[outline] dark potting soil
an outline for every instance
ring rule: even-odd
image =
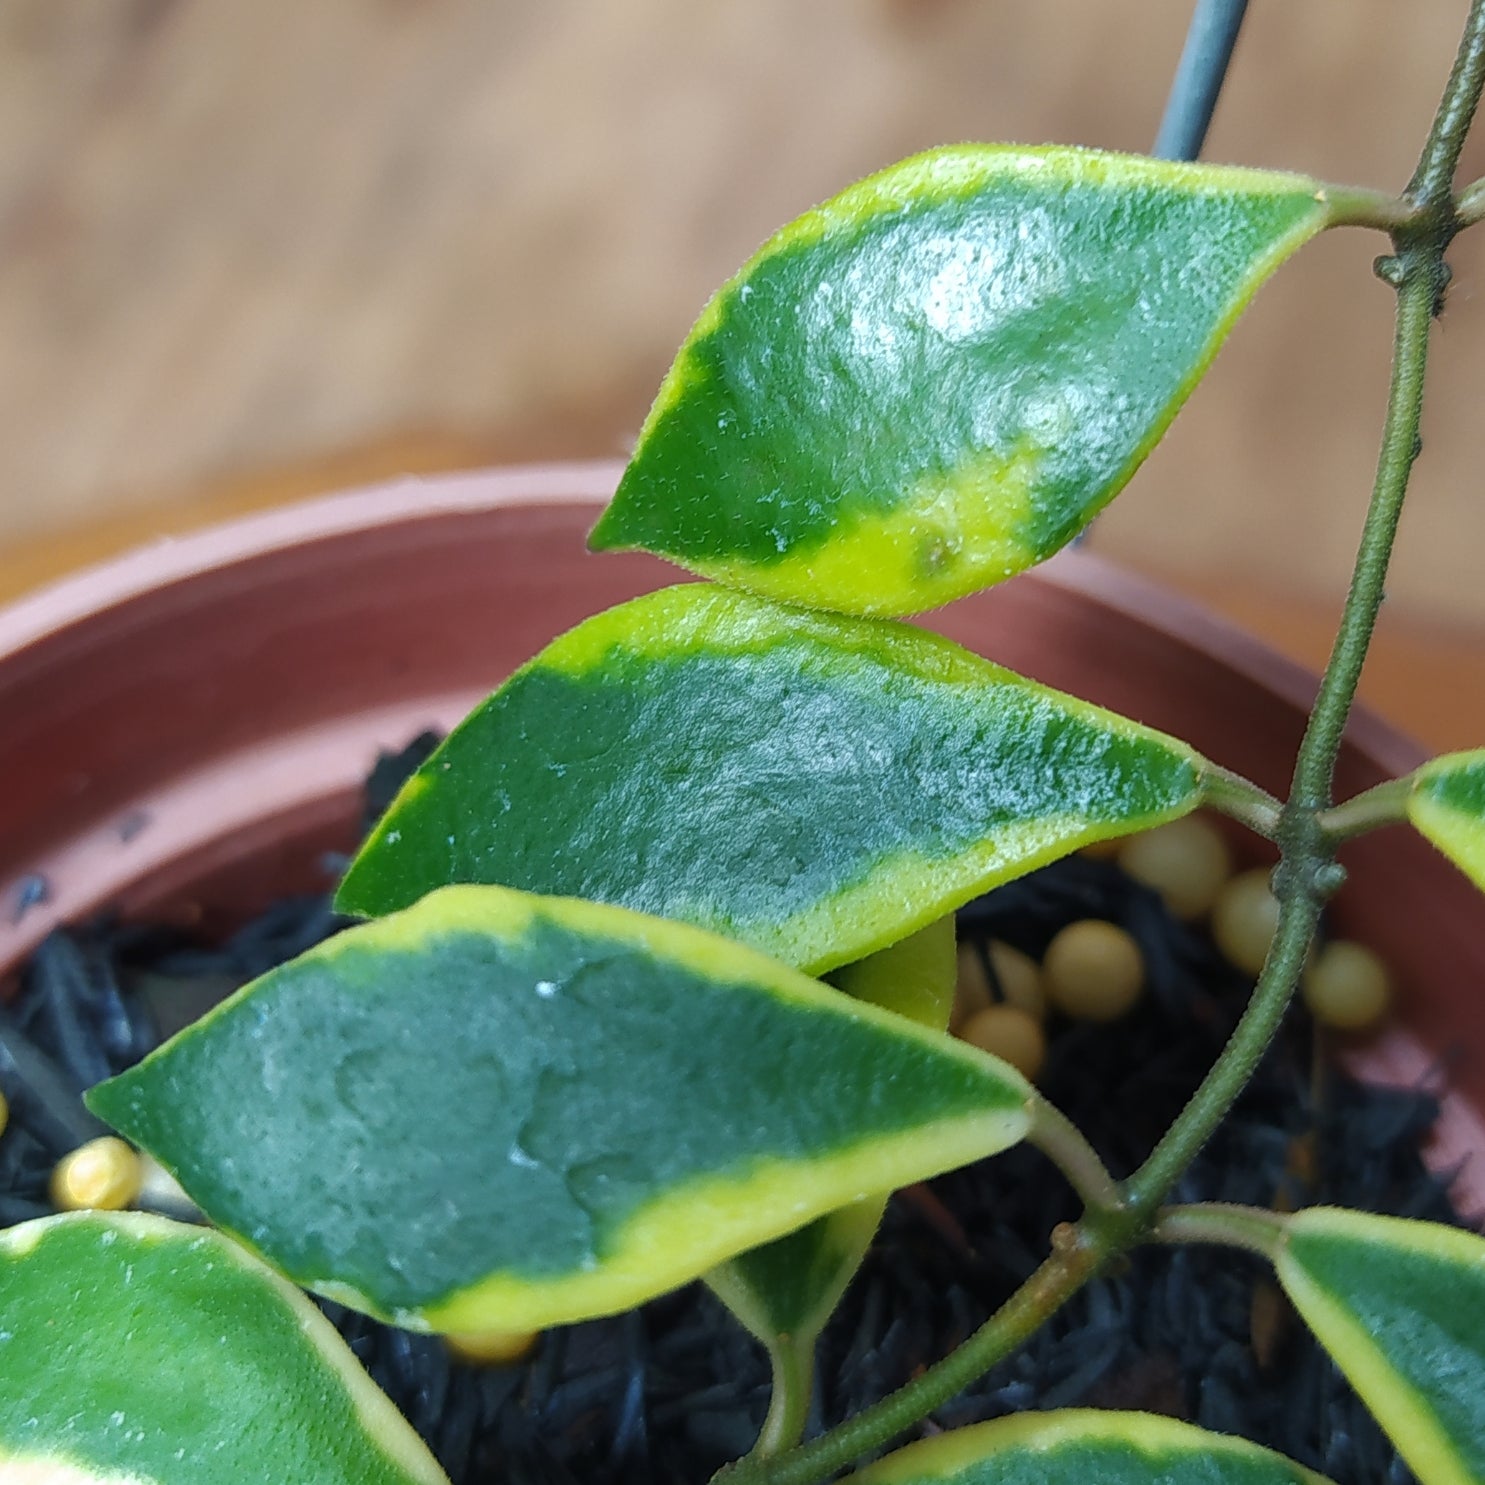
[[[456,1485],[628,1485],[632,1482],[700,1482],[751,1446],[769,1402],[764,1354],[703,1286],[696,1283],[627,1315],[549,1332],[521,1365],[475,1368],[452,1360],[440,1340],[390,1329],[326,1302],[323,1306],[357,1355],[431,1446]],[[1019,1410],[1082,1405],[1156,1410],[1262,1442],[1352,1485],[1398,1485],[1413,1478],[1342,1378],[1291,1314],[1260,1261],[1223,1249],[1142,1250],[1080,1295],[1027,1345],[937,1414],[933,1426],[946,1428]],[[0,1139],[0,1226],[48,1214],[47,1181],[58,1157],[103,1130],[80,1105],[80,1090],[124,1068],[223,994],[344,927],[323,896],[281,901],[222,946],[195,945],[174,931],[103,923],[51,936],[29,963],[18,1000],[0,1010],[0,1086],[12,1103],[12,1125]],[[1075,856],[992,893],[961,912],[960,940],[1002,939],[1038,957],[1059,928],[1083,916],[1110,919],[1131,932],[1146,954],[1149,994],[1119,1028],[1056,1026],[1040,1086],[1085,1132],[1116,1175],[1132,1171],[1168,1125],[1218,1053],[1251,988],[1199,932],[1172,919],[1156,896],[1107,863]],[[1040,1262],[1055,1224],[1077,1217],[1077,1205],[1060,1174],[1034,1150],[1023,1147],[894,1197],[878,1238],[820,1344],[813,1429],[858,1412],[966,1339]],[[1443,1184],[1423,1167],[1417,1146],[1437,1114],[1428,1094],[1362,1088],[1317,1056],[1308,1019],[1296,1013],[1229,1120],[1185,1178],[1175,1198],[1289,1206],[1326,1202],[1457,1223]],[[367,789],[373,819],[431,744],[426,737],[380,764]]]

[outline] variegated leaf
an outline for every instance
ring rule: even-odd
[[[1042,1413],[1024,1413],[944,1433],[896,1452],[850,1478],[842,1485],[1055,1485],[1239,1485],[1330,1485],[1325,1479],[1281,1455],[1238,1438],[1217,1434],[1160,1415],[1077,1409]]]
[[[449,1485],[430,1452],[362,1369],[334,1329],[305,1296],[222,1235],[151,1216],[88,1212],[35,1221],[0,1233],[0,1480],[15,1485],[258,1485],[266,1481],[311,1485]]]
[[[1311,1208],[1292,1217],[1275,1263],[1279,1279],[1294,1305],[1382,1425],[1423,1485],[1478,1485],[1485,1477],[1485,1238],[1457,1228],[1328,1208]]]
[[[527,1331],[627,1308],[821,1215],[1006,1147],[1026,1134],[1031,1089],[1012,1068],[711,934],[611,907],[482,887],[453,887],[430,895],[414,908],[340,935],[254,982],[131,1070],[91,1090],[90,1107],[158,1158],[207,1214],[303,1286],[413,1329]]]
[[[1441,756],[1426,764],[1413,775],[1413,785],[1406,802],[1407,815],[1413,826],[1460,868],[1479,887],[1485,891],[1485,749]]]
[[[1062,148],[969,144],[932,150],[868,178],[781,230],[713,297],[665,379],[614,500],[590,538],[594,548],[646,548],[699,573],[788,601],[853,613],[915,613],[1005,578],[1057,551],[1117,493],[1156,443],[1262,281],[1328,222],[1324,190],[1307,177]]]
[[[706,1275],[707,1282],[748,1330],[768,1348],[772,1365],[773,1401],[759,1442],[764,1450],[792,1443],[807,1410],[817,1339],[873,1241],[887,1203],[884,1196],[828,1214],[796,1232],[742,1254]],[[886,1008],[939,1032],[946,1029],[953,1004],[957,972],[955,921],[950,915],[898,943],[834,972],[831,982],[854,998]]]
[[[405,787],[352,865],[336,897],[341,910],[370,916],[394,910],[449,882],[485,882],[616,903],[709,928],[815,974],[860,959],[906,937],[994,885],[1102,838],[1132,832],[1188,812],[1202,800],[1205,763],[1180,742],[1008,672],[939,637],[904,624],[806,613],[710,585],[685,585],[648,595],[599,615],[552,643],[457,728]]]

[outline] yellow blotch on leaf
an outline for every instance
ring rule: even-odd
[[[820,603],[819,593],[830,593],[829,609],[867,616],[912,614],[939,606],[1027,569],[1043,555],[1029,537],[1040,452],[1023,449],[1007,455],[982,450],[953,469],[920,478],[890,511],[846,507],[823,545],[810,544],[775,561],[687,559],[687,564],[705,575],[785,601]]]

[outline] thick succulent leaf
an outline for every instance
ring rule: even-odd
[[[1374,1414],[1423,1485],[1478,1485],[1485,1477],[1485,1238],[1453,1227],[1315,1207],[1293,1216],[1277,1261],[1277,1275],[1295,1307]]]
[[[203,1210],[303,1286],[414,1329],[527,1331],[626,1308],[829,1211],[1006,1147],[1026,1133],[1030,1087],[1009,1067],[708,933],[609,907],[475,886],[433,893],[412,910],[342,934],[253,983],[130,1071],[92,1090],[90,1107],[157,1157]]]
[[[795,1232],[742,1254],[706,1275],[707,1282],[746,1328],[768,1347],[774,1359],[774,1388],[807,1385],[815,1342],[862,1260],[878,1228],[886,1203],[885,1195],[832,1213]],[[953,1004],[957,967],[954,918],[948,915],[901,942],[833,973],[831,982],[854,998],[891,1010],[937,1032],[946,1029]]]
[[[351,867],[336,897],[341,910],[370,916],[396,910],[446,882],[492,882],[550,894],[603,900],[706,927],[816,974],[895,943],[988,888],[1100,838],[1131,832],[1190,811],[1201,799],[1203,762],[1181,743],[1014,675],[941,638],[906,625],[808,613],[705,584],[658,591],[597,616],[554,642],[465,720],[404,788]]]
[[[1060,548],[1120,490],[1160,437],[1260,283],[1328,220],[1323,191],[1306,177],[1075,150],[970,144],[933,150],[867,179],[778,232],[708,304],[665,379],[613,502],[591,535],[594,548],[646,548],[694,571],[788,601],[853,613],[906,614],[930,608],[1021,571]]]
[[[1214,1433],[1155,1414],[1068,1410],[1043,1413],[1024,1413],[938,1435],[895,1452],[860,1473],[849,1476],[844,1485],[1050,1485],[1066,1482],[1096,1482],[1100,1485],[1326,1485],[1325,1479],[1279,1454],[1237,1438]]]
[[[1485,749],[1445,755],[1433,760],[1417,771],[1406,807],[1412,825],[1461,869],[1479,887],[1485,891]]]
[[[273,1480],[304,1485],[447,1485],[447,1479],[418,1437],[367,1376],[337,1333],[305,1296],[221,1234],[137,1214],[77,1213],[25,1224],[0,1233],[0,1479],[19,1485],[257,1485]]]

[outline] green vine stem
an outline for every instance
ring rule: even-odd
[[[1323,896],[1316,892],[1279,887],[1280,914],[1273,942],[1250,1002],[1216,1064],[1146,1162],[1125,1185],[1133,1237],[1153,1219],[1154,1213],[1244,1088],[1283,1019],[1307,955],[1318,920]],[[1286,852],[1286,859],[1292,879],[1293,855]]]
[[[1376,229],[1391,234],[1416,222],[1419,214],[1416,204],[1407,196],[1397,196],[1364,188],[1326,184],[1321,187],[1318,196],[1327,207],[1327,225],[1331,227],[1354,226]]]
[[[1099,1271],[1109,1257],[1081,1226],[1064,1225],[1053,1233],[1053,1253],[969,1340],[894,1393],[820,1437],[772,1461],[749,1457],[723,1469],[713,1478],[716,1485],[815,1485],[865,1454],[878,1449],[958,1394],[997,1362],[1014,1351]]]
[[[1251,1000],[1232,1037],[1201,1087],[1127,1187],[1131,1207],[1141,1216],[1151,1216],[1243,1089],[1281,1022],[1298,979],[1324,901],[1342,880],[1318,816],[1328,807],[1334,765],[1382,596],[1385,575],[1410,470],[1416,453],[1429,328],[1443,277],[1442,244],[1403,247],[1391,262],[1400,263],[1393,373],[1377,477],[1340,629],[1298,757],[1291,796],[1279,833],[1282,858],[1274,880],[1281,913],[1273,944]],[[1485,0],[1477,0],[1472,17],[1485,13]]]
[[[1269,1044],[1293,995],[1322,904],[1343,878],[1321,817],[1329,809],[1335,762],[1383,595],[1384,581],[1411,467],[1418,454],[1421,402],[1431,320],[1440,309],[1449,274],[1443,255],[1462,222],[1452,194],[1453,175],[1485,81],[1485,0],[1472,0],[1459,50],[1406,198],[1411,207],[1390,224],[1395,252],[1377,261],[1377,273],[1398,291],[1393,367],[1376,478],[1342,619],[1298,756],[1290,796],[1276,824],[1282,859],[1274,883],[1281,910],[1275,936],[1251,1001],[1227,1046],[1189,1103],[1146,1162],[1123,1187],[1124,1203],[1113,1209],[1092,1207],[1077,1224],[1056,1229],[1051,1257],[969,1341],[889,1397],[820,1437],[772,1460],[749,1457],[718,1474],[732,1485],[812,1485],[890,1441],[942,1405],[1023,1342],[1114,1257],[1150,1236],[1165,1197],[1230,1108]],[[1210,1220],[1166,1215],[1164,1233]]]
[[[1392,374],[1376,478],[1340,627],[1299,752],[1291,792],[1278,833],[1282,856],[1274,884],[1281,911],[1275,937],[1254,994],[1229,1043],[1195,1095],[1126,1188],[1133,1217],[1147,1221],[1220,1122],[1249,1079],[1282,1020],[1298,980],[1323,902],[1344,880],[1319,817],[1330,805],[1334,766],[1384,593],[1385,577],[1412,466],[1420,449],[1419,432],[1430,323],[1441,307],[1448,276],[1443,254],[1458,227],[1452,194],[1453,174],[1485,81],[1485,0],[1473,0],[1457,57],[1407,194],[1418,215],[1394,234],[1395,254],[1378,260],[1377,272],[1398,291]]]
[[[1152,1241],[1165,1244],[1217,1244],[1242,1248],[1274,1261],[1282,1245],[1286,1230],[1285,1218],[1269,1210],[1227,1203],[1204,1203],[1166,1208],[1149,1234]]]
[[[1319,824],[1325,839],[1332,845],[1385,826],[1403,823],[1407,820],[1406,806],[1415,785],[1415,775],[1388,780],[1320,813]]]
[[[813,1383],[813,1370],[816,1336],[805,1338],[788,1336],[779,1338],[768,1346],[772,1378],[772,1388],[769,1409],[751,1457],[766,1458],[797,1446],[804,1435]]]
[[[1485,218],[1485,178],[1473,183],[1461,192],[1457,200],[1456,214],[1460,227],[1473,226]]]
[[[1117,1212],[1123,1208],[1124,1200],[1121,1190],[1081,1131],[1056,1107],[1038,1095],[1031,1103],[1031,1125],[1027,1140],[1057,1165],[1087,1207],[1091,1210]]]
[[[1238,821],[1254,832],[1270,840],[1276,840],[1282,819],[1283,807],[1280,801],[1242,776],[1208,762],[1203,772],[1202,781],[1204,804]]]
[[[1485,20],[1479,0],[1472,0],[1461,41],[1417,168],[1405,193],[1424,210],[1447,209],[1451,204],[1453,180],[1463,146],[1480,99],[1485,76]]]
[[[1401,245],[1396,255],[1378,260],[1378,274],[1395,285],[1398,295],[1393,372],[1377,478],[1340,627],[1301,746],[1284,829],[1301,855],[1314,844],[1294,837],[1308,824],[1315,835],[1314,812],[1327,808],[1335,760],[1382,599],[1386,573],[1410,470],[1419,450],[1419,425],[1430,321],[1438,308],[1448,274],[1442,259],[1443,242],[1424,240]]]

